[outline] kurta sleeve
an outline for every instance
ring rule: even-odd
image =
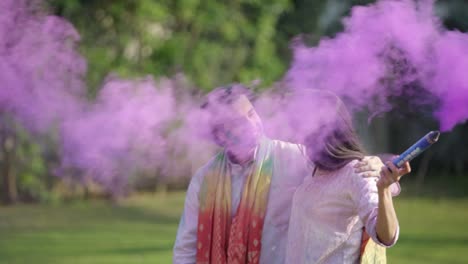
[[[399,236],[399,225],[397,226],[397,230],[391,243],[387,245],[383,243],[378,239],[376,229],[378,210],[378,193],[377,184],[378,178],[372,177],[363,177],[355,173],[350,169],[349,174],[350,172],[351,188],[351,196],[356,207],[359,217],[364,224],[366,231],[373,240],[378,244],[384,247],[391,247],[396,244]]]
[[[202,168],[196,172],[191,181],[188,188],[185,201],[184,210],[180,220],[173,252],[173,264],[191,264],[196,262],[196,250],[197,235],[198,213],[199,203],[198,196],[204,173],[204,169]]]

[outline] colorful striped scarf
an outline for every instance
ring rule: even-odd
[[[268,200],[273,164],[271,153],[271,143],[267,140],[263,140],[257,150],[256,157],[244,186],[239,206],[233,219],[231,215],[231,179],[228,161],[225,153],[218,154],[206,175],[201,186],[199,197],[200,203],[198,220],[197,241],[197,249],[196,264],[224,264],[259,263],[260,255],[263,224]]]

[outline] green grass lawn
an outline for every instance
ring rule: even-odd
[[[63,263],[69,264],[80,263],[170,263],[172,247],[184,198],[183,193],[173,193],[166,196],[158,195],[132,198],[117,206],[110,206],[103,202],[84,202],[62,205],[22,205],[11,207],[0,207],[0,263],[23,263],[46,264]],[[395,202],[400,217],[401,233],[399,243],[388,251],[389,263],[468,263],[468,199],[437,200],[406,198],[397,198]]]
[[[388,250],[389,263],[424,263],[428,264],[433,263],[448,263],[452,264],[461,263],[468,263],[468,199],[418,199],[402,197],[395,199],[394,203],[399,217],[401,231],[400,238],[397,244],[394,248]]]

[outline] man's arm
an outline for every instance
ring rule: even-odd
[[[198,195],[203,178],[203,169],[200,169],[193,177],[189,185],[186,196],[184,210],[181,218],[173,251],[173,264],[191,264],[196,262],[196,251],[198,216],[198,212],[199,204]]]

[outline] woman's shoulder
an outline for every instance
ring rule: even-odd
[[[356,168],[354,166],[360,161],[356,159],[348,163],[345,167],[346,172],[343,174],[345,174],[347,184],[351,191],[352,189],[353,191],[353,195],[357,195],[361,193],[365,193],[376,188],[376,181],[379,179],[375,177],[368,177],[364,176],[360,173],[356,172]]]
[[[349,162],[339,170],[343,171],[342,172],[350,175],[354,173],[355,169],[355,165],[360,161],[356,159],[354,159]]]
[[[360,161],[356,159],[354,159],[345,165],[341,170],[340,175],[341,173],[343,178],[344,176],[349,182],[349,183],[353,184],[362,180],[364,178],[356,172],[355,165]]]

